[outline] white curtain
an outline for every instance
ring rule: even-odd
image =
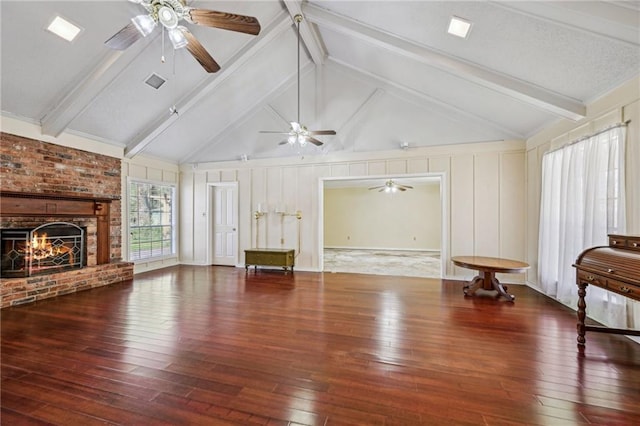
[[[545,154],[542,163],[542,178],[539,238],[539,259],[538,270],[541,288],[546,294],[575,309],[577,305],[576,271],[572,266],[579,255],[586,248],[608,244],[608,234],[625,234],[625,189],[624,176],[626,127],[621,125],[573,143]],[[587,292],[587,315],[611,327],[629,327],[631,309],[627,311],[627,304],[632,305],[626,298],[590,285]]]

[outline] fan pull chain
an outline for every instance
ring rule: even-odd
[[[176,50],[178,49],[173,49],[173,76],[175,80],[176,68]]]
[[[176,76],[176,50],[178,49],[173,49],[172,68],[173,66],[172,87],[172,96],[174,100],[174,104],[170,107],[169,111],[170,115],[179,115],[176,104],[175,105],[176,93],[176,87],[177,83]]]
[[[164,54],[165,48],[165,32],[166,31],[162,30],[162,37],[161,50],[162,48],[161,55],[161,62],[164,63],[165,63],[165,58]]]

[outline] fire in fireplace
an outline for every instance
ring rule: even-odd
[[[83,268],[85,261],[86,254],[85,243],[85,233],[84,229],[72,223],[64,222],[50,222],[33,229],[6,229],[0,230],[0,256],[1,262],[0,277],[4,278],[23,277],[58,272],[63,270]]]

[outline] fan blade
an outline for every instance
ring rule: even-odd
[[[289,143],[288,140],[284,140],[280,142],[279,141],[278,145],[285,145]]]
[[[380,189],[386,187],[384,186],[375,186],[377,187],[373,187],[367,188],[370,190]]]
[[[117,50],[124,50],[126,49],[138,40],[143,37],[132,22],[128,24],[110,38],[103,43],[109,47],[109,48]]]
[[[413,189],[413,187],[408,185],[396,185],[400,188],[409,189]]]
[[[385,188],[382,188],[378,190],[378,192],[382,192],[385,191]]]
[[[187,49],[192,55],[202,66],[208,73],[214,73],[218,71],[220,67],[214,59],[210,55],[207,51],[202,45],[189,30],[181,26],[180,29],[185,36],[188,42],[186,46]]]
[[[233,14],[205,9],[193,9],[189,10],[191,21],[196,24],[244,33],[255,35],[259,34],[261,28],[257,19],[253,17]]]
[[[314,138],[310,136],[306,136],[307,140],[317,146],[319,146],[323,145],[323,142],[319,141],[319,140]]]
[[[336,135],[336,131],[332,130],[317,130],[315,131],[308,131],[308,134],[313,135]]]
[[[401,191],[406,191],[406,188],[400,187],[398,185],[397,189]]]

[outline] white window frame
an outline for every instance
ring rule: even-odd
[[[167,259],[176,257],[178,244],[177,237],[177,217],[178,189],[175,183],[166,182],[129,177],[127,179],[126,198],[123,203],[123,209],[127,212],[126,217],[126,227],[127,231],[126,246],[127,259],[131,262],[138,263]],[[152,225],[155,226],[171,226],[171,244],[170,253],[163,253],[159,255],[151,255],[147,257],[134,257],[132,249],[132,237],[133,231],[131,223],[132,214],[130,206],[131,188],[132,184],[144,184],[170,188],[172,189],[171,217],[170,224]]]

